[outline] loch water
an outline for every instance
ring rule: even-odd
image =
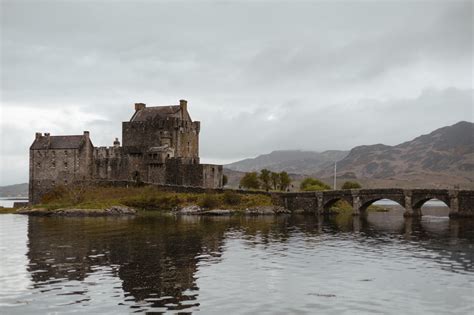
[[[473,220],[449,219],[442,211],[416,219],[404,219],[401,211],[369,213],[367,217],[338,216],[326,218],[298,215],[287,216],[223,217],[176,216],[147,213],[131,218],[72,218],[30,217],[12,214],[0,214],[0,314],[122,314],[135,313],[256,314],[474,314],[474,224]]]

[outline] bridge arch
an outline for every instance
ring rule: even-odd
[[[323,200],[323,206],[324,212],[329,212],[329,209],[335,204],[339,201],[344,201],[348,203],[352,208],[353,206],[353,202],[352,198],[348,198],[347,196],[338,196],[330,198],[324,199]]]
[[[438,200],[444,203],[449,208],[451,208],[451,201],[448,195],[446,194],[424,194],[426,195],[418,196],[412,199],[412,207],[414,211],[421,211],[422,206],[427,202],[434,199],[434,200]]]
[[[449,209],[448,212],[452,211],[451,210],[450,200],[443,200],[436,198],[424,198],[420,200],[413,204],[413,209],[416,210],[421,211],[422,208],[427,202],[432,201],[438,201],[442,203]]]
[[[359,208],[359,212],[362,213],[366,213],[367,208],[376,202],[382,200],[388,200],[394,202],[403,208],[405,208],[405,203],[401,200],[399,198],[381,197],[372,198],[363,200],[361,200],[361,204]]]

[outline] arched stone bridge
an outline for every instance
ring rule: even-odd
[[[312,212],[316,214],[324,214],[328,213],[331,206],[339,200],[343,200],[348,202],[352,206],[354,215],[364,214],[366,209],[373,203],[382,199],[388,199],[396,202],[405,208],[404,216],[421,216],[421,208],[426,201],[433,199],[437,199],[443,201],[450,209],[449,217],[474,217],[474,191],[470,190],[421,189],[357,189],[355,190],[338,190],[310,192],[281,193],[274,195],[280,204],[290,210],[302,210],[306,212]]]

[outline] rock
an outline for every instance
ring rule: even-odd
[[[283,214],[287,214],[291,213],[290,211],[282,207],[278,206],[258,206],[260,207],[249,208],[245,210],[246,214],[253,215],[266,215]]]
[[[112,215],[134,215],[136,214],[136,210],[132,208],[124,206],[113,206],[104,210],[107,214]]]
[[[217,216],[224,215],[231,215],[236,211],[231,210],[219,209],[212,209],[214,210],[210,210],[204,211],[200,214],[205,215]]]
[[[182,214],[199,214],[203,211],[202,208],[196,205],[192,205],[190,206],[186,206],[178,210],[177,209],[177,213]]]
[[[35,216],[56,216],[81,217],[90,216],[94,217],[101,216],[114,216],[131,215],[135,215],[136,211],[135,209],[123,206],[114,206],[104,209],[62,209],[50,210],[42,208],[32,209],[20,209],[15,212],[18,214],[23,214]]]

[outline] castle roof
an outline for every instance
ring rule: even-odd
[[[134,122],[139,121],[145,121],[153,119],[157,117],[159,118],[176,117],[180,117],[176,114],[180,114],[180,105],[168,105],[165,106],[146,107],[135,112],[130,121]]]
[[[39,138],[35,139],[30,149],[34,150],[49,149],[76,149],[80,148],[84,140],[84,135],[70,135],[68,136],[43,136]]]

